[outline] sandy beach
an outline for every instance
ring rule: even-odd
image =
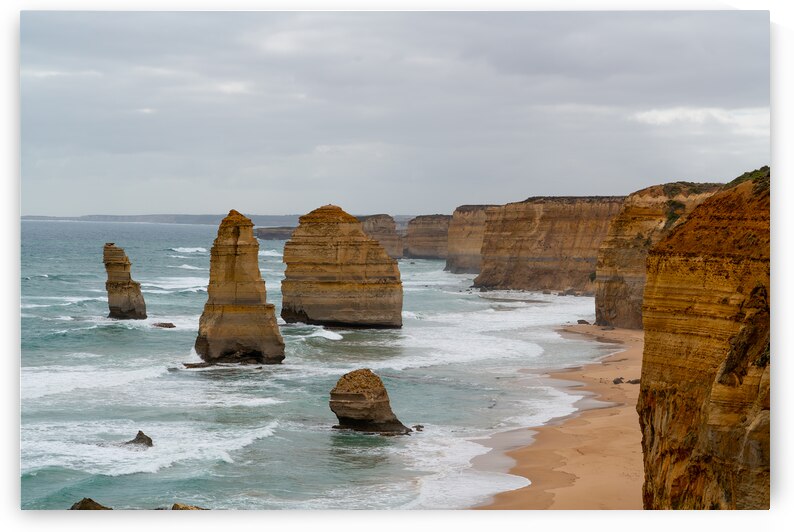
[[[566,391],[583,395],[577,413],[544,426],[525,429],[532,431],[534,441],[529,445],[511,449],[510,440],[516,438],[517,433],[498,434],[485,443],[495,448],[491,453],[504,453],[516,462],[509,473],[527,477],[532,483],[527,487],[499,494],[489,503],[476,509],[642,509],[641,488],[643,480],[641,436],[635,407],[640,385],[626,382],[640,377],[644,331],[623,329],[604,330],[595,325],[571,325],[560,329],[565,334],[585,334],[600,341],[617,342],[623,345],[624,349],[594,364],[549,374],[550,378],[577,383]],[[624,383],[614,384],[613,379],[623,377]],[[490,460],[487,453],[481,460]]]

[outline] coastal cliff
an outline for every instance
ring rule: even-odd
[[[109,317],[119,319],[147,319],[145,302],[140,287],[140,283],[131,279],[131,263],[123,248],[119,248],[113,243],[105,243],[103,250],[103,262],[107,273],[106,288],[108,296]]]
[[[266,288],[259,269],[258,258],[259,244],[253,234],[253,222],[233,209],[220,225],[211,250],[208,298],[199,321],[199,330],[195,345],[196,352],[207,363],[228,362],[278,364],[284,359],[284,343],[276,322],[274,305],[266,303]]]
[[[405,242],[404,256],[412,258],[443,259],[447,258],[447,248],[448,230],[452,216],[448,215],[435,214],[433,215],[423,215],[413,218],[408,224]]]
[[[397,233],[395,220],[390,215],[384,214],[375,214],[377,215],[359,216],[357,218],[362,224],[362,228],[365,233],[379,242],[391,258],[401,258],[403,255],[403,244],[402,237]]]
[[[300,224],[284,247],[285,278],[282,282],[282,317],[285,321],[340,326],[397,328],[402,326],[402,310],[403,294],[400,273],[395,260],[390,258],[378,241],[366,235],[357,219],[335,205],[325,205],[300,218]]]
[[[645,508],[716,509],[761,509],[769,507],[770,469],[770,212],[769,167],[742,175],[695,209],[687,220],[649,251],[643,309],[645,337],[640,393],[637,406],[643,438],[644,470],[643,500]]]
[[[456,208],[452,216],[448,229],[447,260],[445,270],[454,273],[480,273],[482,259],[481,252],[485,231],[485,227],[487,216],[487,209],[497,207],[496,205],[464,205]]]
[[[693,209],[721,188],[723,184],[675,182],[646,188],[631,194],[627,197],[620,212],[611,222],[608,233],[599,248],[596,270],[595,292],[596,324],[635,329],[642,329],[642,305],[645,282],[645,262],[648,250],[672,230],[683,222]]]
[[[491,289],[554,290],[570,290],[585,293],[593,293],[598,249],[608,230],[611,220],[620,211],[625,196],[603,196],[599,197],[533,197],[524,201],[488,209],[482,248],[482,260],[481,273],[474,280],[474,287]]]
[[[280,227],[258,227],[254,229],[254,235],[261,240],[288,240],[291,236],[295,228],[295,227],[282,226]]]

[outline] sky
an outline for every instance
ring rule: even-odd
[[[764,11],[371,13],[355,12],[28,12],[22,12],[20,36],[21,157],[21,214],[71,216],[89,214],[222,213],[232,208],[252,214],[301,214],[331,202],[352,213],[428,214],[450,213],[461,204],[500,204],[539,195],[624,195],[650,185],[680,180],[723,182],[770,162],[769,17]]]

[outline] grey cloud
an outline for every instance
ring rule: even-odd
[[[768,162],[769,32],[766,12],[508,13],[100,13],[24,12],[21,30],[22,166],[22,214],[60,214],[170,212],[221,212],[229,208],[258,213],[299,213],[335,201],[351,212],[448,213],[458,204],[508,202],[539,194],[623,194],[658,182],[683,179],[722,181]]]

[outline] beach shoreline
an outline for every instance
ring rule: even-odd
[[[619,350],[591,364],[548,372],[548,378],[566,392],[581,396],[576,404],[577,412],[552,420],[542,426],[525,428],[496,434],[478,442],[493,449],[474,459],[473,467],[492,470],[495,464],[513,463],[508,472],[529,479],[531,484],[519,489],[500,493],[473,509],[505,510],[510,509],[642,509],[643,469],[640,428],[635,408],[640,386],[627,381],[640,378],[644,335],[642,330],[609,329],[593,325],[568,325],[559,328],[561,334],[585,335],[594,340],[615,343]],[[615,384],[612,380],[621,377],[625,382]],[[532,443],[525,444],[529,436]]]

